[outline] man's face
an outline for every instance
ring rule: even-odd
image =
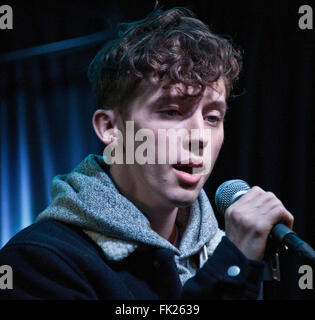
[[[192,96],[195,92],[196,88],[184,86],[183,84],[177,84],[166,86],[149,78],[141,83],[142,93],[129,104],[129,111],[128,121],[133,121],[135,134],[140,129],[150,129],[154,136],[155,150],[155,164],[138,164],[135,159],[135,164],[123,164],[127,167],[125,180],[132,191],[132,196],[147,206],[161,207],[184,207],[194,203],[211,172],[222,145],[224,136],[223,121],[226,110],[226,94],[224,82],[221,78],[212,87],[208,86],[200,95]],[[198,130],[199,136],[185,135],[183,139],[177,138],[171,148],[172,152],[172,164],[169,149],[170,140],[168,135],[165,141],[158,143],[158,131],[162,129],[167,130],[172,129],[178,132],[182,131],[190,133],[192,129]],[[200,160],[210,168],[205,175],[192,174],[192,166]],[[158,154],[166,151],[166,164],[159,163]],[[126,141],[125,123],[120,123],[119,128],[124,134],[124,141]],[[199,146],[199,152],[193,152],[188,148],[193,144]],[[135,142],[135,149],[144,142]]]

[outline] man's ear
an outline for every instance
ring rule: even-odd
[[[113,130],[117,128],[115,112],[111,109],[106,110],[102,109],[98,109],[100,110],[95,111],[92,121],[93,127],[95,132],[98,137],[103,143],[107,145],[111,143],[114,139]]]

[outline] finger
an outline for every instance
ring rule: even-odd
[[[265,192],[264,190],[257,186],[254,186],[236,201],[230,205],[231,209],[236,206],[242,206],[247,204],[253,201],[262,196]]]
[[[285,208],[285,211],[283,211],[283,215],[281,219],[281,223],[282,222],[286,225],[291,229],[293,229],[294,219],[293,215],[287,210]]]
[[[252,204],[256,210],[262,209],[260,210],[266,211],[271,210],[274,206],[278,206],[282,205],[281,201],[271,192],[266,192],[264,191],[262,189],[256,191],[256,193],[251,200]],[[263,191],[263,192],[260,191],[262,190]]]
[[[286,209],[282,206],[283,207],[278,207],[276,206],[270,211],[269,216],[270,214],[271,223],[274,225],[278,223],[282,223],[284,224],[291,229],[293,228],[294,218],[292,214]]]
[[[257,188],[255,187],[248,196],[241,201],[236,201],[234,207],[231,207],[232,211],[235,208],[244,208],[244,214],[251,214],[255,213],[255,215],[265,214],[266,213],[270,211],[273,207],[282,205],[281,201],[272,193],[270,192],[266,192],[262,189],[258,187]]]

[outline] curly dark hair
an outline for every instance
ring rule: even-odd
[[[221,76],[224,80],[228,97],[235,81],[238,77],[241,67],[242,59],[240,51],[234,48],[230,41],[211,32],[208,26],[196,18],[190,10],[182,7],[177,7],[166,11],[157,8],[143,20],[121,24],[118,38],[110,41],[99,51],[91,63],[88,70],[88,76],[95,94],[98,106],[106,109],[118,107],[124,112],[124,107],[132,97],[136,96],[139,82],[147,75],[152,72],[161,79],[167,79],[171,83],[183,83],[187,85],[204,87],[215,83]]]

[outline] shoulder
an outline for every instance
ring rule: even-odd
[[[74,262],[79,259],[84,261],[84,258],[100,256],[100,250],[90,238],[86,236],[84,232],[78,227],[54,220],[48,219],[33,224],[17,233],[0,251],[0,260],[2,256],[11,257],[15,259],[23,259],[36,254],[44,257],[49,255],[61,259],[70,264]]]
[[[7,299],[60,298],[64,299],[83,298],[94,298],[96,297],[93,287],[94,280],[92,278],[94,274],[99,274],[100,271],[108,268],[100,249],[78,228],[53,220],[45,220],[35,223],[16,234],[0,251],[0,265],[9,265],[13,271],[13,282],[14,290],[0,290],[0,300],[2,296]]]
[[[9,240],[9,242],[5,245],[3,249],[13,246],[17,245],[26,244],[32,244],[41,246],[47,246],[60,247],[66,245],[75,245],[78,241],[83,244],[87,245],[86,238],[80,228],[52,219],[48,219],[36,222],[22,230]]]

